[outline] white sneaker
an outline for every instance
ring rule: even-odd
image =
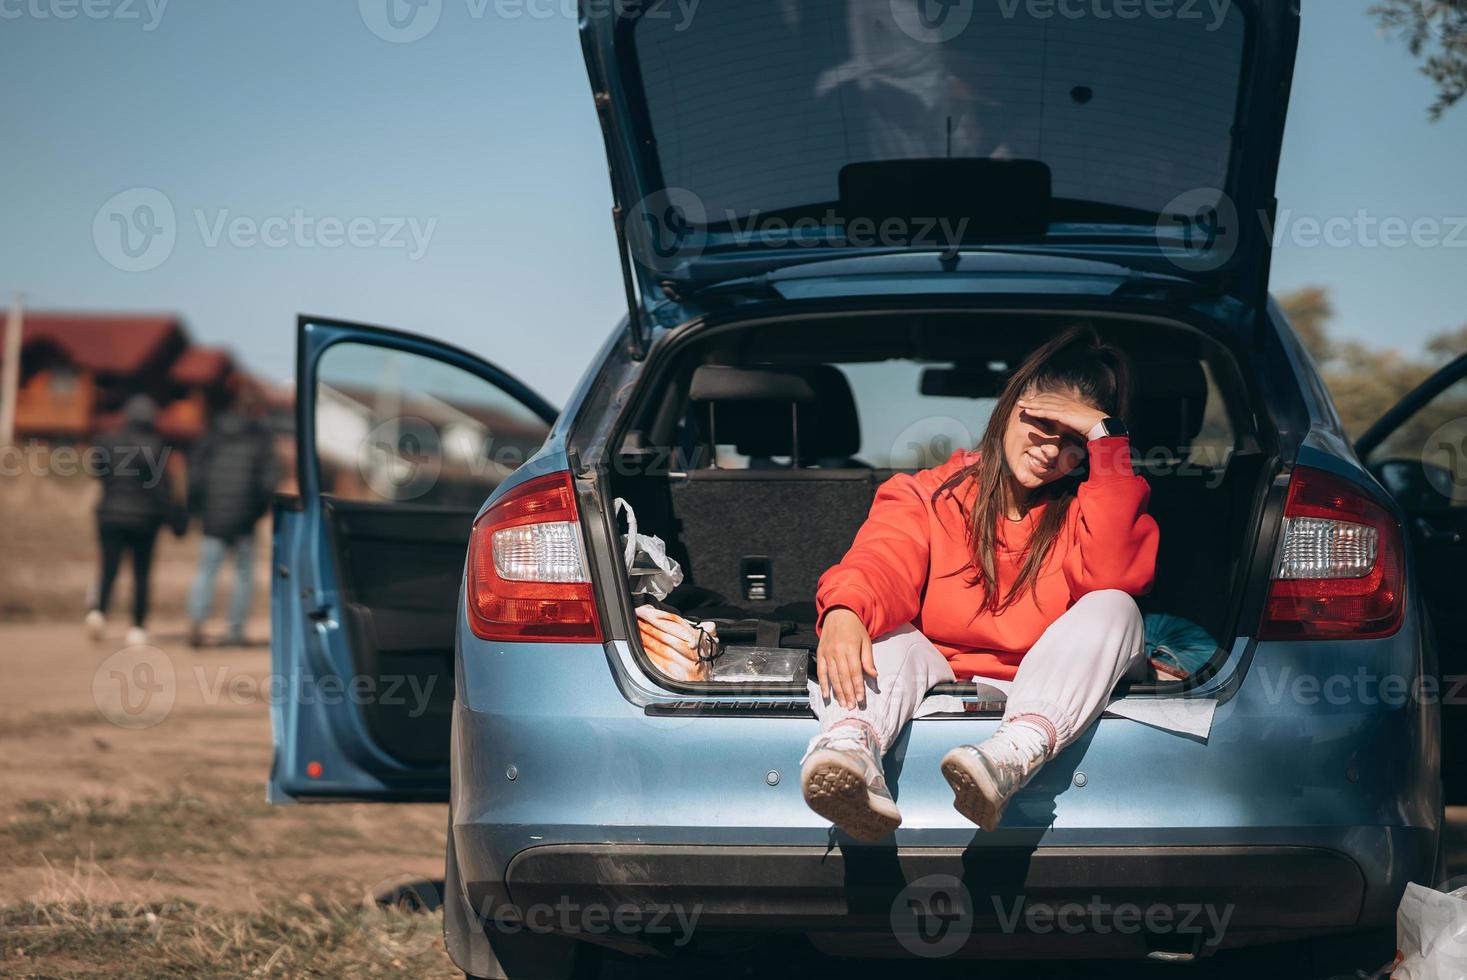
[[[804,797],[810,808],[858,841],[873,842],[893,832],[901,824],[901,815],[888,790],[880,760],[879,746],[873,732],[865,726],[839,724],[813,740],[802,762],[801,780]]]
[[[128,646],[136,646],[148,644],[148,634],[142,627],[134,626],[127,631],[125,638],[125,644]]]
[[[102,640],[106,625],[106,617],[100,610],[94,609],[88,612],[84,619],[84,626],[89,637],[94,643]]]
[[[999,734],[976,745],[960,745],[949,751],[941,762],[941,771],[954,793],[954,808],[965,817],[990,833],[996,829],[1009,802],[1018,791],[1031,780],[1045,761],[1046,755],[1042,747],[1037,751],[1027,750]]]

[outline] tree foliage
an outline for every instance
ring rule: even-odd
[[[1375,348],[1357,341],[1330,339],[1328,328],[1335,311],[1327,291],[1319,287],[1305,287],[1280,296],[1279,303],[1322,374],[1351,437],[1358,437],[1378,418],[1449,360],[1467,350],[1467,325],[1435,335],[1425,344],[1425,357],[1412,357],[1391,349]]]
[[[1382,31],[1404,39],[1413,57],[1423,60],[1420,70],[1436,85],[1437,96],[1428,113],[1434,122],[1467,94],[1467,0],[1381,0],[1369,9]]]

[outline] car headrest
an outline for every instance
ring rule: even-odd
[[[802,465],[821,460],[850,457],[860,446],[859,423],[853,393],[844,375],[832,365],[816,365],[784,369],[703,365],[695,370],[688,393],[704,438],[714,437],[719,444],[732,444],[740,454],[752,457],[792,456],[797,438]]]
[[[1133,357],[1131,367],[1133,392],[1128,421],[1133,449],[1145,460],[1157,458],[1162,451],[1177,459],[1185,458],[1203,423],[1208,394],[1206,377],[1200,362],[1194,359],[1147,360],[1143,357]]]
[[[853,391],[844,373],[832,365],[814,365],[797,369],[815,392],[814,417],[807,430],[813,433],[813,440],[808,446],[801,436],[801,456],[810,459],[848,458],[857,454],[861,443],[860,423]]]
[[[689,390],[689,399],[696,402],[814,402],[816,393],[804,378],[791,371],[718,365],[701,365],[694,371]]]

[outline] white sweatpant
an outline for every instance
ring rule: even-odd
[[[1143,619],[1132,596],[1119,590],[1089,592],[1050,625],[1023,658],[1013,681],[980,678],[976,680],[1008,693],[1004,723],[1022,716],[1039,716],[1053,726],[1055,736],[1051,757],[1075,741],[1101,713],[1113,689],[1144,653]],[[811,702],[823,733],[842,721],[855,719],[873,727],[884,754],[902,727],[912,720],[930,688],[956,679],[947,661],[925,636],[909,624],[876,639],[872,645],[877,678],[866,678],[865,706],[846,710],[836,700],[822,698],[817,679],[809,682]]]

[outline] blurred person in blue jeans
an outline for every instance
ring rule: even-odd
[[[221,413],[191,454],[189,470],[189,510],[201,517],[203,535],[198,571],[189,596],[190,644],[197,647],[203,643],[203,630],[212,610],[217,575],[227,556],[234,555],[234,589],[230,605],[227,644],[244,645],[244,628],[251,604],[255,525],[268,509],[279,475],[271,433],[258,421],[256,400],[242,394],[231,408]]]
[[[95,599],[85,618],[85,627],[93,640],[102,640],[106,626],[106,614],[124,555],[131,554],[133,578],[132,624],[125,637],[129,646],[148,642],[145,626],[149,605],[149,587],[154,546],[160,526],[172,521],[176,533],[183,533],[173,506],[172,485],[165,466],[170,449],[155,427],[156,405],[148,396],[139,394],[129,398],[123,408],[123,426],[95,440],[100,459],[96,473],[103,491],[96,509],[100,556],[100,574]]]

